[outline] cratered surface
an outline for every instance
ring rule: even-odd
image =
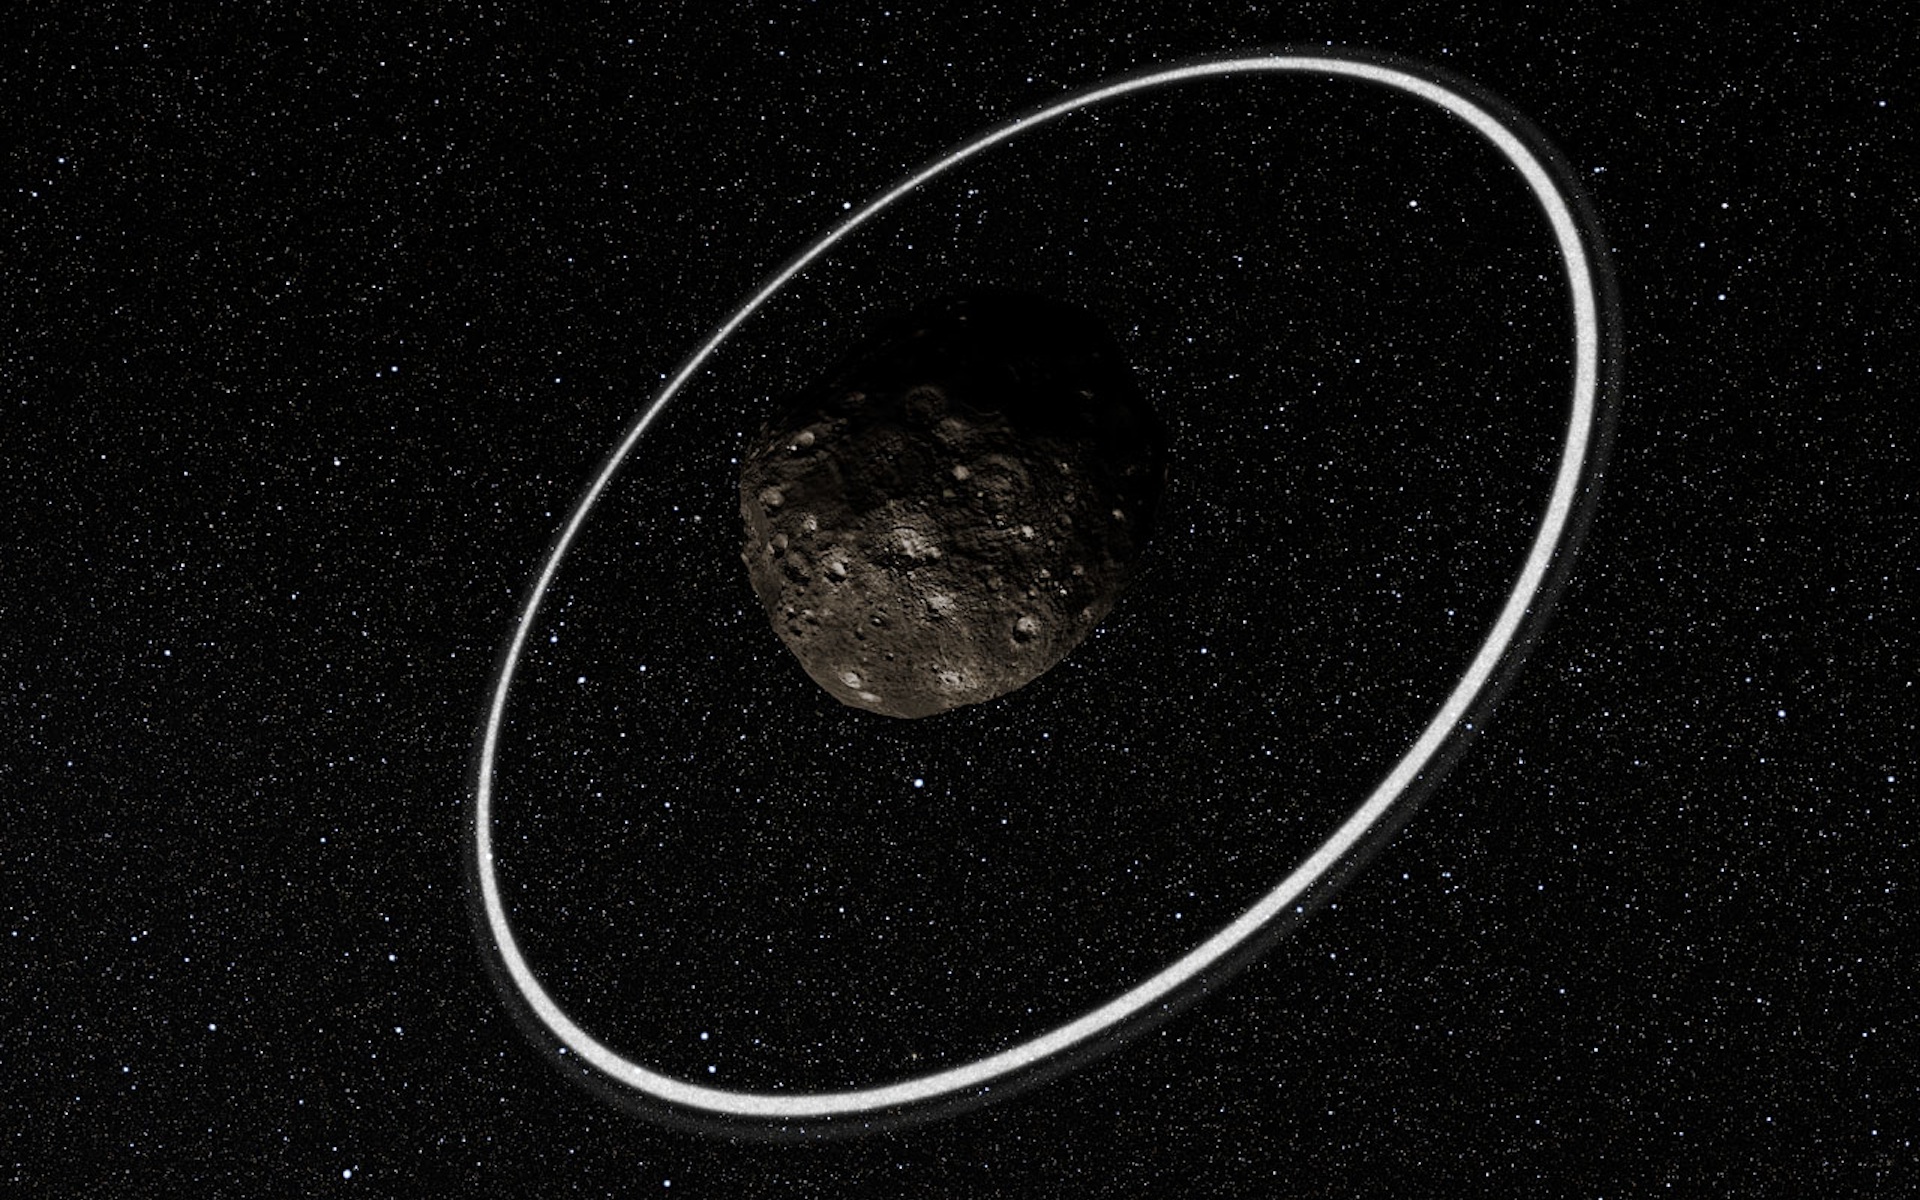
[[[896,717],[919,717],[996,698],[1028,683],[1066,657],[1112,609],[1140,553],[1165,490],[1169,440],[1110,337],[1088,313],[1022,292],[976,289],[892,317],[763,426],[743,455],[740,486],[747,572],[776,632],[811,678],[845,704]]]

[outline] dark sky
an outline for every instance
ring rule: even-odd
[[[0,52],[8,88],[0,372],[5,579],[0,585],[0,934],[6,946],[0,1175],[29,1194],[977,1195],[1898,1194],[1916,1161],[1914,600],[1914,31],[1900,6],[1782,6],[1726,17],[1559,5],[1532,10],[1113,4],[1089,20],[1033,5],[584,6],[563,17],[471,4],[399,24],[382,5],[216,18],[124,5],[17,16]],[[1372,48],[1435,63],[1489,87],[1542,128],[1590,191],[1619,274],[1627,364],[1605,497],[1547,633],[1486,729],[1400,835],[1324,909],[1242,973],[1132,1043],[1003,1103],[823,1143],[769,1143],[658,1124],[583,1087],[502,1000],[471,917],[465,858],[479,733],[498,660],[559,525],[660,384],[780,262],[907,170],[996,123],[1112,74],[1207,53],[1306,44]],[[1469,132],[1406,98],[1324,79],[1189,84],[1032,132],[892,208],[743,327],[648,436],[589,523],[544,609],[502,743],[502,866],[537,966],[587,1023],[634,1056],[723,1086],[804,1088],[871,1083],[1035,1034],[1158,968],[1269,888],[1391,766],[1469,658],[1523,555],[1550,478],[1568,387],[1566,291],[1543,221],[1515,175]],[[912,723],[842,709],[806,679],[773,637],[738,565],[734,457],[771,402],[845,349],[875,314],[977,283],[1031,287],[1089,309],[1112,330],[1175,436],[1168,505],[1138,582],[1095,638],[1048,676],[1002,701]]]

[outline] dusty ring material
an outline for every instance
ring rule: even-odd
[[[705,1116],[804,1123],[894,1110],[989,1089],[996,1081],[1035,1068],[1142,1014],[1230,956],[1293,908],[1318,884],[1352,862],[1499,674],[1570,530],[1570,517],[1599,457],[1596,430],[1602,369],[1601,296],[1574,202],[1521,134],[1467,95],[1404,64],[1323,54],[1258,54],[1185,63],[1102,84],[1016,119],[944,155],[857,210],[788,263],[730,317],[666,384],[607,461],[555,541],[502,662],[480,748],[472,846],[482,909],[501,964],[533,1015],[573,1054],[615,1082],[657,1101]],[[541,604],[585,518],[649,425],[727,338],[791,279],[861,225],[929,180],[1026,130],[1103,102],[1177,83],[1222,76],[1268,73],[1320,74],[1378,84],[1415,96],[1465,121],[1496,147],[1523,174],[1551,225],[1569,282],[1574,323],[1575,359],[1571,409],[1561,458],[1543,517],[1510,594],[1474,657],[1419,737],[1366,799],[1294,870],[1242,914],[1157,973],[1065,1024],[996,1053],[885,1085],[829,1092],[746,1092],[701,1085],[653,1071],[608,1047],[575,1023],[534,977],[507,920],[494,865],[491,828],[494,766],[509,689]]]

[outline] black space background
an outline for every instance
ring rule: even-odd
[[[1915,1027],[1913,498],[1914,18],[1897,5],[1693,17],[1603,6],[1508,9],[1111,5],[1095,20],[1009,6],[581,7],[564,16],[472,4],[406,22],[341,6],[212,19],[154,5],[15,12],[0,37],[6,157],[0,346],[0,795],[0,1173],[29,1194],[1228,1196],[1903,1194],[1914,1174],[1920,1035]],[[1329,909],[1197,1007],[1097,1063],[998,1106],[826,1145],[735,1142],[649,1124],[566,1081],[500,1003],[470,921],[462,856],[482,707],[523,596],[566,512],[658,385],[773,267],[902,172],[998,121],[1116,72],[1204,53],[1302,43],[1373,47],[1441,64],[1489,86],[1546,130],[1590,187],[1621,275],[1628,379],[1605,501],[1549,632],[1485,734],[1411,824]],[[1523,551],[1551,466],[1566,387],[1564,288],[1532,202],[1491,151],[1412,101],[1326,81],[1271,79],[1165,90],[1028,136],[902,203],[753,320],[664,418],[586,529],[537,630],[502,749],[502,869],[537,964],[593,1028],[664,1068],[735,1086],[857,1085],[1043,1029],[1159,965],[1266,888],[1390,765],[1468,657]],[[735,561],[731,457],[763,406],[887,306],[971,282],[1025,283],[1093,309],[1113,328],[1175,429],[1178,470],[1150,562],[1103,632],[1054,673],[1001,703],[910,724],[843,711],[806,682],[773,639]]]

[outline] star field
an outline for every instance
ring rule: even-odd
[[[6,999],[0,1176],[29,1194],[203,1193],[877,1195],[1892,1194],[1914,1159],[1912,595],[1913,67],[1895,6],[1714,16],[1410,6],[1392,14],[1220,4],[1182,12],[782,4],[708,15],[600,6],[552,19],[469,5],[407,22],[380,8],[166,19],[130,6],[34,14],[0,51],[9,82],[0,501],[10,513],[0,658]],[[463,855],[486,692],[534,571],[586,483],[663,380],[786,256],[910,169],[989,125],[1112,74],[1208,52],[1296,44],[1366,46],[1431,62],[1489,87],[1541,127],[1590,190],[1620,276],[1627,378],[1603,500],[1554,619],[1489,724],[1412,821],[1334,901],[1237,977],[1115,1052],[999,1104],[820,1146],[732,1139],[655,1123],[601,1098],[502,1002],[472,920]],[[587,526],[541,616],[503,740],[500,864],[533,960],[585,1022],[665,1070],[732,1086],[845,1086],[970,1055],[1061,1020],[1167,962],[1271,885],[1391,765],[1477,645],[1538,520],[1566,396],[1566,295],[1542,220],[1496,154],[1416,104],[1361,87],[1302,81],[1197,85],[1088,114],[1006,145],[874,223],[754,318],[664,416]],[[736,456],[763,408],[884,308],[969,283],[1028,285],[1091,309],[1111,327],[1175,434],[1176,474],[1140,578],[1099,633],[1050,675],[1002,701],[914,723],[846,711],[807,681],[768,630],[737,560]]]

